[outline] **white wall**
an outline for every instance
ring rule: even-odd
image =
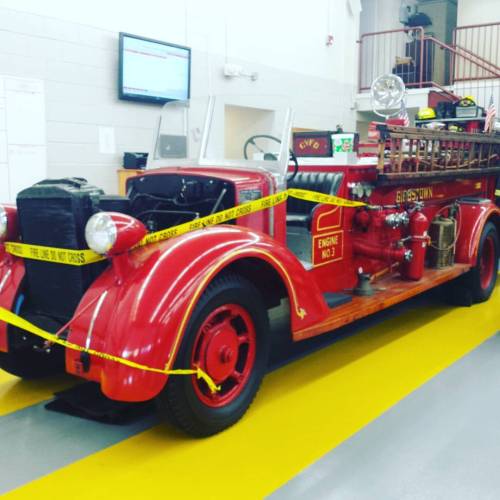
[[[47,177],[46,122],[44,84],[42,80],[0,76],[0,200],[7,202],[14,202],[17,192]]]
[[[123,31],[193,47],[192,95],[211,93],[276,94],[289,96],[296,111],[295,126],[307,128],[330,128],[342,122],[347,130],[355,127],[355,118],[352,106],[355,90],[359,17],[355,0],[315,0],[312,6],[300,0],[255,0],[251,3],[235,0],[182,0],[172,1],[144,0],[139,3],[113,0],[103,1],[72,2],[60,0],[0,0],[0,73],[45,80],[46,93],[48,172],[51,177],[74,175],[83,176],[110,192],[116,192],[116,170],[120,165],[123,151],[145,151],[149,149],[158,106],[126,102],[117,100],[117,32]],[[246,79],[227,80],[222,74],[224,61],[243,65],[246,70],[260,73],[256,83]],[[116,138],[116,154],[99,153],[98,126],[114,126]],[[328,34],[334,34],[334,45],[328,48],[325,43]]]
[[[389,30],[400,29],[404,27],[399,21],[399,11],[401,3],[401,0],[362,0],[362,4],[363,10],[361,16],[361,34]]]
[[[457,25],[462,26],[487,23],[500,22],[500,0],[458,0],[457,11]]]

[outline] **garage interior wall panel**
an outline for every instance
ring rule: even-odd
[[[7,145],[6,115],[6,108],[4,90],[4,84],[3,79],[0,78],[0,178],[4,182],[0,182],[0,198],[7,201],[9,197],[9,179]]]
[[[44,82],[40,79],[24,78],[0,75],[0,165],[1,185],[0,192],[1,200],[7,202],[14,202],[17,192],[47,177],[47,156]]]
[[[117,97],[118,31],[123,31],[192,47],[191,95],[221,94],[268,95],[288,96],[295,111],[295,127],[329,129],[341,122],[346,130],[355,130],[353,106],[356,79],[359,12],[352,13],[346,0],[318,0],[311,8],[296,0],[271,2],[256,0],[250,5],[243,2],[186,0],[173,3],[144,0],[139,10],[136,3],[90,1],[84,4],[54,0],[45,2],[0,0],[0,66],[2,74],[43,80],[45,87],[48,176],[52,177],[81,176],[110,193],[117,193],[116,169],[120,168],[124,151],[149,151],[159,110],[157,105],[120,101]],[[226,62],[242,66],[245,72],[258,72],[257,82],[246,78],[225,78],[222,71]],[[99,127],[113,127],[115,146],[114,152],[103,153],[99,143]],[[326,36],[331,33],[334,37],[334,46],[326,47]]]
[[[457,7],[457,22],[458,26],[493,23],[500,22],[500,15],[499,0],[481,0],[478,4],[477,0],[458,0]]]

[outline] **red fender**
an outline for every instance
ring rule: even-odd
[[[464,203],[460,203],[458,238],[456,246],[456,262],[476,266],[478,248],[480,239],[484,226],[489,219],[493,218],[497,220],[497,226],[500,232],[500,210],[495,204],[488,200],[487,202],[474,204]]]
[[[220,225],[187,234],[168,241],[146,247],[114,260],[114,265],[100,276],[82,299],[75,316],[92,301],[96,302],[71,325],[70,341],[157,368],[172,367],[185,329],[196,303],[210,281],[231,262],[248,257],[257,258],[269,263],[279,274],[286,286],[290,300],[291,330],[306,328],[327,316],[328,310],[320,292],[305,269],[289,250],[264,234],[238,226]],[[101,382],[102,391],[109,397],[120,400],[139,401],[151,399],[160,392],[166,382],[167,376],[130,368],[115,362],[92,359],[90,371],[83,373],[79,353],[68,350],[66,356],[67,371]]]
[[[25,274],[24,260],[5,253],[2,246],[0,253],[0,307],[10,310],[12,310],[23,278]],[[4,321],[0,321],[0,351],[7,352],[8,350],[7,325]]]

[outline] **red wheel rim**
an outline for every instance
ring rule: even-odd
[[[200,327],[195,340],[192,358],[192,365],[203,369],[221,388],[220,392],[212,393],[204,381],[193,376],[192,381],[196,395],[206,405],[212,407],[222,407],[234,401],[240,394],[246,385],[251,374],[255,360],[256,342],[255,328],[250,314],[241,305],[227,304],[217,308],[209,314]]]
[[[495,267],[495,247],[493,238],[489,235],[485,240],[483,245],[482,252],[480,258],[479,267],[480,281],[482,289],[485,290],[489,287],[493,278]]]

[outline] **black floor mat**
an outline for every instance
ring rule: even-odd
[[[130,423],[154,412],[154,405],[152,401],[141,403],[131,403],[114,401],[104,396],[97,383],[88,382],[76,386],[67,390],[55,393],[55,399],[46,404],[45,408],[51,411],[67,414],[78,417],[98,421],[104,423],[125,425]]]

